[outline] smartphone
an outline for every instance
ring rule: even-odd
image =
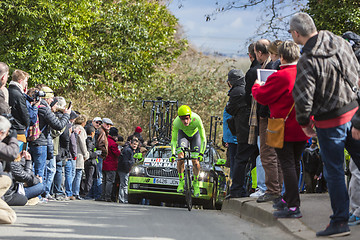
[[[68,106],[68,110],[71,106],[72,104],[72,101],[70,101]]]

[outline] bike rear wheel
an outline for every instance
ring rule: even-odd
[[[191,178],[190,170],[187,166],[185,180],[185,198],[188,210],[191,211],[192,207],[192,196],[191,185],[192,187]]]

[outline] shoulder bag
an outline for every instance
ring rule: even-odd
[[[284,135],[285,123],[288,118],[289,114],[290,114],[294,107],[294,103],[291,108],[284,120],[284,118],[268,118],[267,135],[266,140],[266,144],[271,147],[278,148],[283,148],[284,140]]]

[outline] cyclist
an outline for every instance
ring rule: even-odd
[[[176,158],[175,152],[177,153],[179,158],[183,158],[185,154],[181,151],[181,147],[188,147],[192,150],[196,150],[196,152],[191,152],[191,155],[193,167],[193,173],[194,179],[193,183],[194,191],[194,196],[197,197],[200,195],[200,191],[198,179],[200,170],[200,166],[199,162],[203,161],[203,155],[205,151],[206,145],[206,139],[205,132],[202,121],[199,115],[191,111],[190,107],[186,105],[181,105],[178,110],[178,116],[174,119],[173,124],[171,146],[172,153],[172,157],[169,158],[172,163]],[[176,192],[183,192],[185,183],[184,176],[184,161],[177,161],[177,168],[179,175],[179,184]]]

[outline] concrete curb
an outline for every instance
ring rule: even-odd
[[[266,226],[277,226],[283,230],[291,234],[295,237],[299,239],[318,239],[315,232],[307,226],[299,219],[277,219],[273,217],[273,211],[272,202],[261,203],[257,203],[255,198],[232,198],[234,199],[224,200],[223,205],[221,211],[235,215],[246,220],[250,221]],[[328,238],[320,238],[323,239],[330,239]]]

